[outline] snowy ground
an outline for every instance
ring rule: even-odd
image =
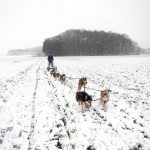
[[[55,63],[60,73],[65,73],[68,77],[65,87],[59,81],[55,81],[46,70],[47,64],[47,58],[29,57],[0,57],[0,150],[55,150],[59,149],[68,150],[122,150],[137,149],[150,150],[150,60],[150,56],[144,55],[142,56],[123,56],[113,57],[109,56],[89,57],[55,57]],[[81,112],[81,109],[75,99],[75,95],[77,88],[78,78],[83,76],[88,77],[88,82],[86,92],[91,95],[96,99],[100,97],[100,89],[106,87],[111,88],[110,99],[107,112],[104,112],[99,104],[99,101],[93,101],[92,106],[89,111]]]

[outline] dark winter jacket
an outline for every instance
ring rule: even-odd
[[[54,59],[52,55],[49,55],[48,58],[48,62],[51,63],[52,63]]]

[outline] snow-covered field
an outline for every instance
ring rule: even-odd
[[[148,150],[150,149],[150,55],[142,55],[140,56],[115,56],[83,57],[55,57],[55,64],[59,72],[67,74],[67,81],[65,86],[58,81],[55,81],[46,70],[47,66],[47,61],[46,57],[41,58],[35,57],[0,57],[0,150],[55,150],[59,149],[68,150],[128,150],[130,149],[135,150],[139,149]],[[107,112],[104,111],[98,101],[93,101],[92,106],[88,111],[82,112],[80,107],[76,101],[75,96],[77,89],[79,78],[83,76],[88,77],[88,82],[86,90],[88,94],[92,95],[94,100],[98,99],[100,96],[100,90],[105,87],[111,89]]]

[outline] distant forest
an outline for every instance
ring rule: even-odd
[[[111,32],[99,31],[76,30],[75,30],[69,30],[57,36],[45,39],[43,43],[43,51],[45,55],[52,54],[55,56],[82,56],[86,55],[87,56],[106,55],[123,55],[140,54],[140,48],[137,43],[133,41],[125,34],[120,34]]]
[[[38,56],[43,56],[44,55],[42,49],[42,47],[40,46],[36,47],[23,49],[13,49],[8,51],[7,55],[23,55]]]

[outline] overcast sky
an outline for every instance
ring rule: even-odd
[[[9,49],[24,48],[37,46],[42,45],[44,39],[48,37],[54,36],[65,31],[69,29],[76,29],[101,30],[127,34],[133,40],[137,42],[141,47],[146,48],[150,47],[150,0],[0,0],[0,54],[5,54]]]

